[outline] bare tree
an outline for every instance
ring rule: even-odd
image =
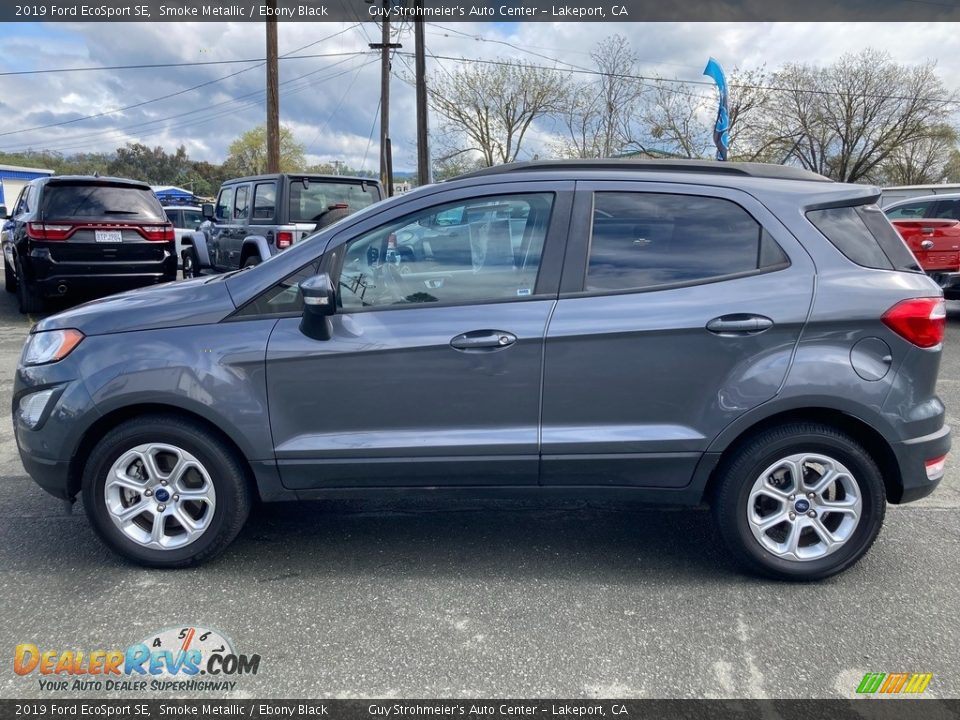
[[[629,145],[634,149],[649,152],[658,151],[686,158],[701,158],[707,156],[712,145],[712,129],[715,116],[715,105],[708,107],[709,99],[697,86],[687,83],[659,79],[653,82],[645,96],[645,100],[641,113],[643,123],[641,131],[630,139]]]
[[[873,179],[882,175],[884,164],[915,143],[927,141],[933,129],[948,122],[949,103],[957,101],[957,93],[949,92],[935,73],[933,62],[910,67],[894,63],[888,54],[873,50],[867,50],[855,55],[846,55],[828,68],[791,64],[773,75],[773,90],[766,114],[769,148],[784,152],[782,161],[791,159],[805,167],[840,181],[855,182]]]
[[[945,181],[950,171],[950,164],[957,147],[958,137],[956,130],[948,125],[938,125],[930,128],[926,136],[894,149],[889,158],[883,165],[881,170],[883,183],[890,185],[929,184]]]
[[[451,73],[434,74],[428,84],[430,103],[435,110],[449,121],[451,127],[445,130],[460,134],[465,141],[461,150],[473,150],[479,153],[485,166],[516,161],[524,139],[534,121],[561,107],[567,94],[565,73],[538,67],[526,63],[501,60],[492,65],[463,65]]]
[[[621,151],[636,133],[634,127],[639,118],[639,104],[643,91],[642,85],[637,78],[640,60],[623,35],[612,35],[600,42],[590,54],[599,75],[596,81],[579,83],[571,89],[567,105],[560,113],[560,118],[567,130],[567,138],[561,151],[565,156],[585,158],[609,157]]]

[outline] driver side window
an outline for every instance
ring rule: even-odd
[[[422,303],[457,304],[522,299],[533,295],[553,202],[553,193],[493,196],[455,202],[421,211],[369,232],[347,244],[343,250],[343,262],[338,283],[338,304],[344,311],[351,312],[372,308]]]

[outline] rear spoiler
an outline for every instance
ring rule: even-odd
[[[849,184],[840,186],[842,190],[834,189],[827,193],[814,193],[807,195],[802,207],[803,212],[853,206],[875,204],[881,199],[881,188],[874,186]]]

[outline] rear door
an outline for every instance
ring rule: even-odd
[[[79,274],[97,272],[95,267],[81,267],[85,263],[121,262],[130,263],[162,261],[168,248],[159,230],[168,220],[153,192],[147,187],[115,183],[106,180],[92,181],[59,180],[53,179],[44,186],[38,211],[43,224],[47,248],[53,262],[74,264],[73,272]]]
[[[775,396],[783,381],[811,303],[814,284],[814,265],[802,247],[770,213],[751,196],[735,190],[651,183],[579,182],[559,300],[549,325],[545,347],[541,444],[543,485],[611,485],[679,488],[688,484],[702,452],[726,425],[751,408]]]

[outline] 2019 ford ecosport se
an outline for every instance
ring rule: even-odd
[[[255,496],[267,502],[385,492],[560,493],[684,505],[709,502],[731,556],[752,570],[783,578],[817,579],[845,570],[863,556],[879,533],[887,503],[903,503],[928,495],[941,480],[951,439],[935,389],[946,318],[941,291],[925,274],[877,206],[878,188],[839,184],[800,169],[737,163],[568,161],[511,165],[485,170],[373,205],[247,270],[123,294],[46,318],[32,329],[17,372],[12,408],[17,441],[26,470],[44,489],[66,500],[81,494],[88,517],[104,542],[125,557],[152,567],[194,565],[222,551],[240,531]]]

